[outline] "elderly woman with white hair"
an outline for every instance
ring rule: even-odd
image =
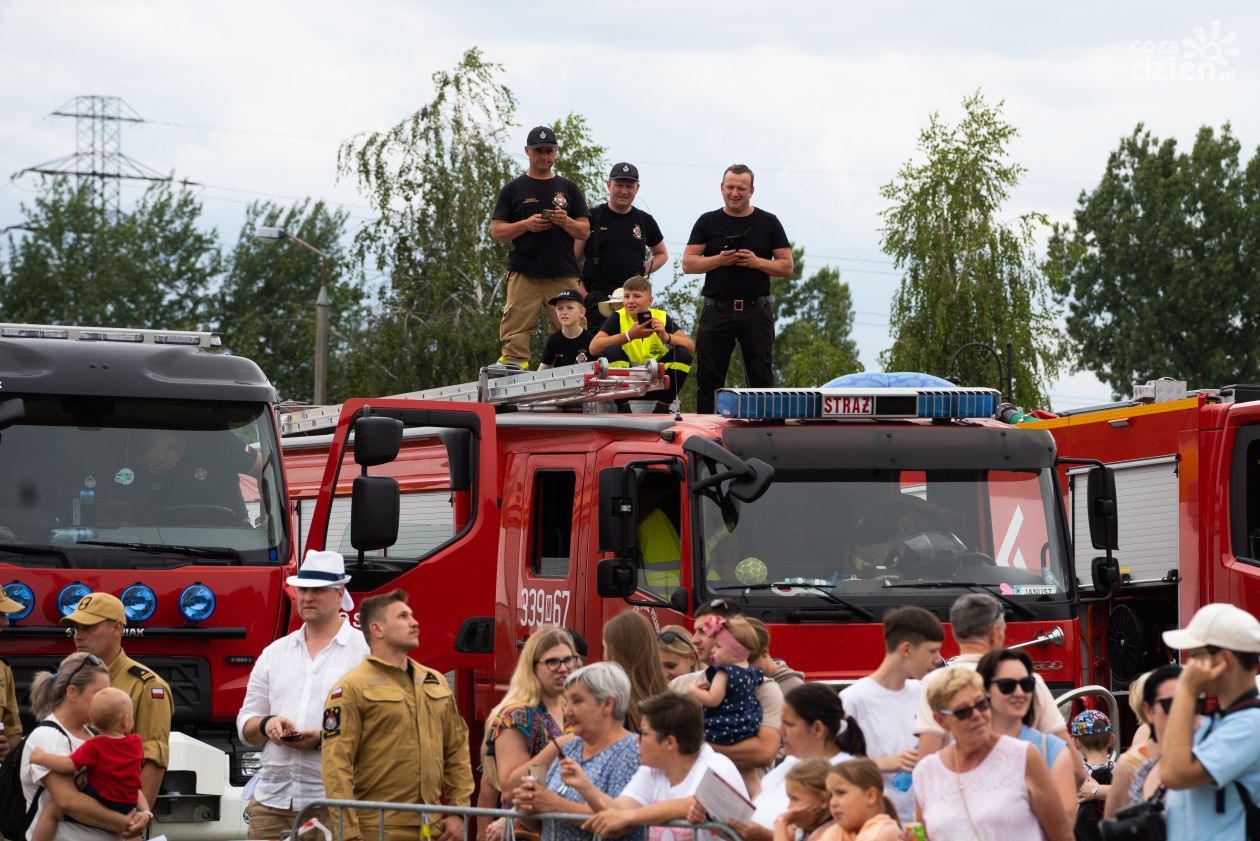
[[[608,807],[620,793],[640,766],[638,737],[623,726],[629,704],[631,688],[629,679],[621,667],[612,662],[599,662],[578,669],[565,681],[564,718],[571,725],[572,733],[554,741],[533,759],[538,766],[548,766],[544,783],[530,775],[514,791],[514,806],[524,813],[559,812],[588,815]],[[549,820],[544,827],[544,841],[590,841],[592,834],[581,830],[578,824]],[[637,829],[626,837],[633,839],[642,839],[643,829]]]

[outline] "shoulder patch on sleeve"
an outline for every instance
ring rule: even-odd
[[[340,735],[341,727],[341,711],[340,706],[333,706],[325,709],[323,717],[323,736],[326,738],[335,737]]]
[[[144,667],[137,664],[132,666],[127,670],[129,674],[144,682],[149,682],[155,677],[154,673]]]
[[[164,699],[166,696],[164,687],[155,685],[150,688],[150,696],[155,699]]]
[[[330,693],[330,698],[333,699],[341,698],[343,694],[343,690],[341,686],[336,686]]]

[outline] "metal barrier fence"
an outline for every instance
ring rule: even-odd
[[[319,808],[338,811],[337,828],[328,827],[334,834],[334,841],[344,839],[344,821],[345,809],[379,812],[378,841],[386,841],[385,812],[410,812],[425,815],[447,816],[454,815],[464,819],[463,841],[469,840],[469,819],[482,817],[494,819],[503,818],[542,822],[547,821],[560,821],[580,824],[593,817],[588,814],[556,813],[523,813],[513,810],[472,807],[461,807],[369,801],[322,799],[311,802],[296,815],[289,840],[297,841],[299,828],[308,820],[308,814]],[[664,823],[643,824],[644,827],[662,827],[710,831],[730,841],[743,841],[737,832],[726,823],[710,822],[694,824],[686,821],[672,821]],[[436,838],[438,831],[434,831],[432,836]]]

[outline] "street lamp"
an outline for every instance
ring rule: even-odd
[[[997,364],[999,391],[1005,386],[1005,396],[1007,400],[1013,402],[1013,377],[1012,370],[1013,348],[1011,341],[1005,344],[1005,375],[1003,375],[1003,358],[993,346],[982,342],[974,341],[965,344],[955,351],[950,362],[951,375],[947,378],[955,385],[959,385],[960,381],[958,366],[958,358],[963,351],[973,347],[977,347],[989,352]]]
[[[314,368],[314,405],[322,405],[326,403],[327,365],[329,338],[329,299],[327,289],[327,273],[328,255],[323,251],[282,228],[274,227],[258,227],[255,236],[258,241],[265,244],[272,244],[285,240],[291,240],[319,256],[321,272],[320,287],[316,303],[316,326]]]

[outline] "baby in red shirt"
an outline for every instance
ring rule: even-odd
[[[126,815],[138,808],[144,812],[149,808],[141,792],[141,768],[144,760],[141,736],[131,732],[134,725],[133,709],[130,697],[120,689],[110,687],[97,692],[90,701],[89,714],[93,729],[99,734],[84,743],[69,756],[56,754],[37,747],[31,751],[30,762],[47,768],[52,771],[72,775],[85,770],[87,779],[84,791],[109,809]],[[53,841],[63,816],[54,803],[47,802],[32,835],[32,841]]]

